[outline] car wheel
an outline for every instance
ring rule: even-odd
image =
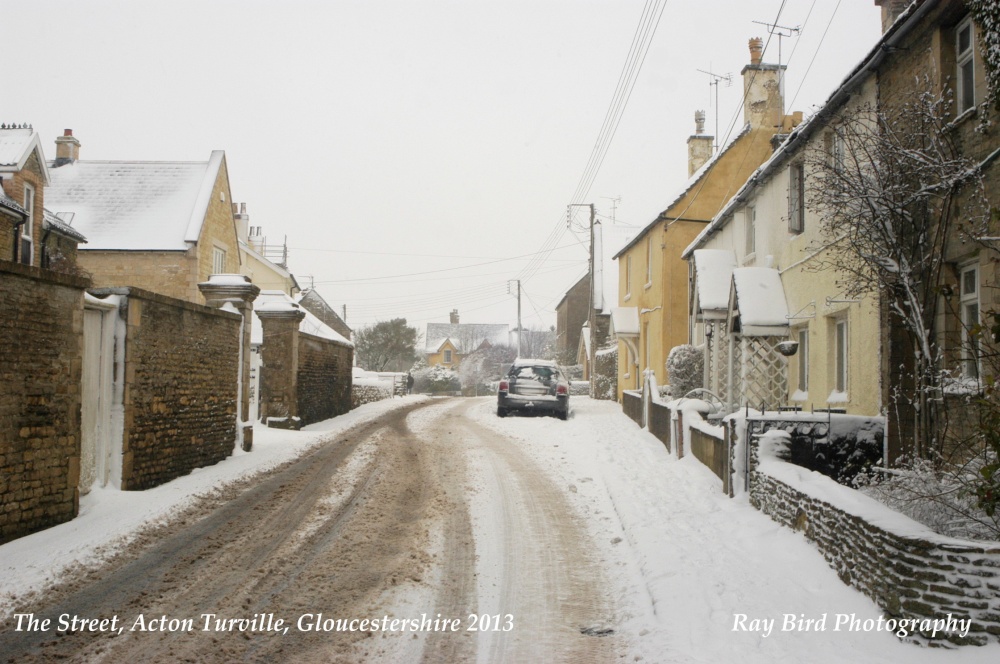
[[[568,419],[568,410],[566,410],[558,413],[559,420],[560,419],[564,421]]]
[[[498,407],[497,410],[497,415],[502,418],[507,416],[508,412],[506,408]]]

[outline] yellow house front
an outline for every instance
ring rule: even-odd
[[[445,339],[437,349],[437,350],[427,355],[427,362],[428,366],[442,366],[451,369],[457,368],[460,363],[460,358],[458,349],[454,343],[449,339]]]
[[[640,388],[642,370],[650,369],[660,385],[669,383],[665,362],[672,348],[688,342],[688,267],[681,254],[755,170],[772,152],[772,138],[779,132],[789,132],[801,119],[801,113],[784,116],[778,76],[785,66],[760,63],[762,41],[753,38],[750,42],[751,63],[743,68],[745,95],[744,113],[745,125],[724,147],[712,155],[713,137],[703,135],[704,113],[696,113],[696,133],[689,138],[689,180],[663,211],[614,257],[619,263],[619,308],[635,309],[626,318],[638,317],[638,331],[634,334],[619,331],[618,399],[623,390]]]

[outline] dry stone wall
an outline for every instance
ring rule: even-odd
[[[300,334],[298,354],[298,413],[303,425],[325,420],[348,412],[351,407],[351,368],[353,364],[353,349],[330,340],[306,334]]]
[[[751,474],[750,500],[753,505],[780,523],[801,531],[816,544],[823,556],[844,582],[866,594],[893,619],[940,619],[949,616],[972,620],[967,637],[954,633],[936,636],[956,645],[980,645],[1000,641],[1000,544],[979,545],[961,541],[934,540],[896,534],[796,489],[764,472],[755,469]],[[917,634],[918,639],[929,642],[931,634]]]
[[[136,490],[151,488],[188,473],[195,468],[217,463],[231,454],[236,440],[237,390],[241,317],[237,314],[166,297],[136,288],[96,290],[96,295],[117,294],[126,296],[123,312],[126,322],[125,349],[123,489]]]
[[[84,290],[89,282],[82,278],[55,273],[0,260],[0,334],[4,347],[0,355],[0,544],[35,531],[72,519],[78,511],[78,492],[80,445],[82,326]]]

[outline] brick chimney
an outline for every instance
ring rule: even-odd
[[[875,0],[873,3],[881,8],[882,29],[883,33],[889,28],[906,8],[910,4],[911,0]]]
[[[55,139],[56,147],[56,157],[53,165],[57,167],[77,161],[79,157],[80,141],[73,136],[73,129],[64,129],[64,135]]]
[[[766,128],[774,129],[781,125],[783,118],[783,103],[781,87],[781,81],[786,65],[767,64],[762,62],[763,40],[757,37],[749,40],[750,64],[746,65],[741,72],[744,80],[744,122],[749,123],[753,129]]]
[[[691,176],[707,162],[711,158],[713,150],[713,144],[714,136],[704,134],[705,117],[705,113],[702,109],[695,112],[695,121],[696,127],[695,134],[691,135],[687,141],[688,147],[688,175]]]
[[[455,325],[459,324],[459,314],[457,309],[453,309],[450,313],[450,323]]]

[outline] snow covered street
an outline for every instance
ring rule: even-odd
[[[776,524],[742,499],[723,496],[716,477],[691,456],[678,461],[622,414],[619,404],[574,397],[569,421],[548,417],[495,417],[495,399],[433,399],[411,397],[378,402],[300,432],[257,429],[255,449],[147,492],[92,491],[78,519],[0,546],[0,651],[12,661],[110,661],[124,656],[152,661],[526,662],[531,661],[602,662],[792,662],[997,661],[996,646],[950,651],[922,648],[865,626],[881,615],[874,603],[841,582],[806,538]],[[57,629],[29,631],[27,613],[56,625],[61,615],[109,621],[107,633]]]

